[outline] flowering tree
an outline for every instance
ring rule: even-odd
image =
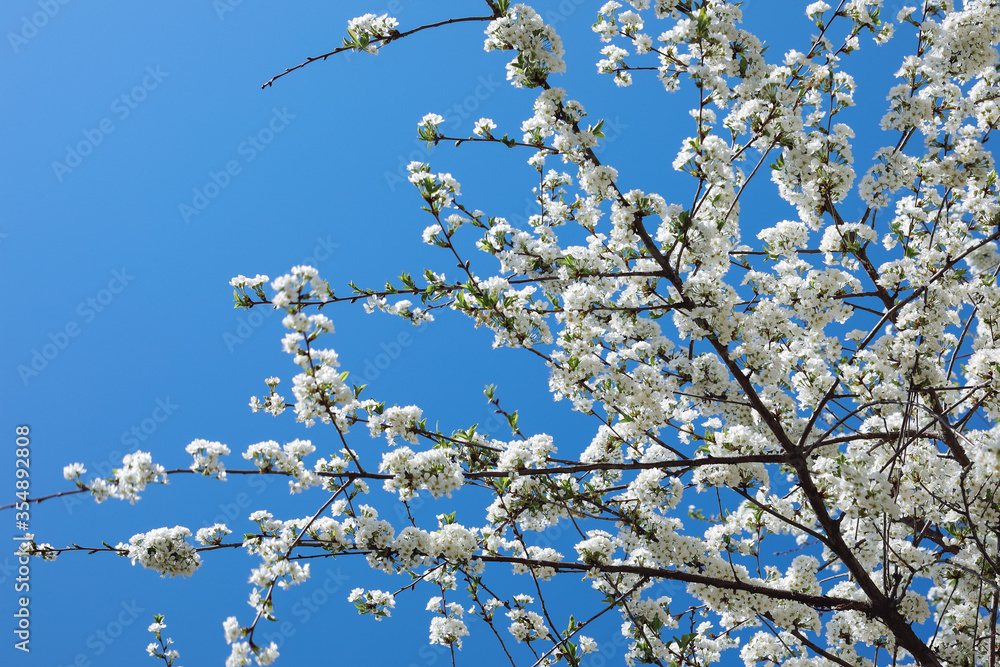
[[[157,528],[116,546],[98,546],[168,576],[193,574],[206,550],[243,549],[260,561],[250,574],[252,614],[224,622],[230,665],[271,664],[278,649],[255,642],[255,632],[282,614],[279,590],[308,579],[310,558],[364,557],[374,570],[411,576],[396,592],[357,588],[348,597],[362,614],[388,617],[398,596],[428,590],[429,640],[457,652],[470,632],[492,635],[511,665],[583,664],[599,647],[588,627],[604,615],[619,616],[630,663],[695,666],[741,658],[746,665],[996,665],[1000,562],[1000,366],[1000,204],[993,158],[985,145],[1000,118],[1000,7],[991,0],[931,0],[882,17],[878,1],[813,2],[805,10],[815,34],[775,61],[754,35],[740,28],[741,7],[721,0],[637,0],[601,6],[594,30],[604,44],[597,68],[621,87],[636,84],[697,91],[691,131],[672,166],[691,177],[689,190],[658,193],[634,189],[595,154],[603,129],[555,82],[565,67],[561,38],[536,10],[524,4],[488,0],[485,13],[402,30],[394,18],[369,14],[350,21],[343,46],[278,75],[349,50],[373,53],[424,29],[486,25],[485,49],[513,52],[505,68],[511,85],[533,91],[533,113],[516,129],[481,118],[468,136],[446,136],[441,115],[426,114],[417,129],[427,143],[496,144],[524,152],[538,176],[537,211],[522,229],[463,200],[457,179],[416,161],[408,170],[432,223],[422,237],[458,265],[459,276],[404,274],[381,289],[358,287],[340,295],[309,266],[295,266],[287,276],[232,279],[237,306],[285,310],[283,346],[299,369],[287,400],[274,376],[250,407],[332,430],[343,447],[316,460],[310,441],[253,443],[243,455],[251,468],[226,471],[227,445],[198,439],[188,445],[191,469],[166,471],[142,451],[127,456],[112,478],[86,480],[80,463],[63,471],[82,494],[135,501],[146,486],[180,473],[279,475],[311,506],[300,518],[255,511],[241,541],[222,524],[192,532],[183,526]],[[485,399],[508,420],[512,435],[433,429],[419,406],[391,406],[352,381],[321,337],[334,329],[323,306],[358,302],[421,326],[450,309],[495,333],[494,347],[519,348],[548,369],[550,392],[593,420],[593,440],[576,451],[544,433],[524,433],[491,386]],[[854,104],[855,80],[843,69],[864,40],[888,41],[896,24],[916,46],[900,67],[881,124],[890,141],[856,172],[851,129],[836,118]],[[741,196],[766,172],[799,217],[741,231]],[[447,511],[427,526],[411,507],[418,496],[480,499],[490,494],[477,525],[463,526]],[[578,617],[560,617],[547,602],[550,578],[586,578],[595,593],[580,595]],[[170,665],[176,657],[158,616],[149,653]],[[29,539],[19,551],[47,559],[83,547],[58,548]],[[389,501],[404,505],[409,521],[397,526],[378,515]],[[500,263],[484,277],[470,255],[476,248]],[[360,445],[359,428],[388,443],[382,454]],[[675,599],[657,593],[665,580],[687,586]],[[557,525],[576,537],[556,543],[546,537]],[[856,218],[841,211],[852,196],[863,204]],[[365,500],[381,486],[391,499]]]

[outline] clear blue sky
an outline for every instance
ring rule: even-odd
[[[428,111],[445,115],[447,132],[466,135],[484,114],[511,132],[529,115],[534,92],[514,90],[503,79],[508,55],[483,52],[483,23],[448,27],[396,43],[376,57],[355,54],[314,64],[261,91],[260,84],[285,68],[340,45],[348,18],[367,12],[396,14],[403,29],[446,17],[485,13],[485,2],[252,2],[115,3],[115,7],[67,0],[8,0],[0,13],[4,213],[0,218],[0,268],[10,299],[0,341],[3,352],[5,465],[13,470],[14,425],[30,424],[32,496],[67,490],[61,467],[76,460],[104,474],[138,445],[169,469],[190,465],[183,447],[195,438],[223,441],[234,451],[229,467],[245,467],[237,454],[254,442],[310,437],[325,455],[339,448],[328,432],[249,412],[248,398],[265,391],[263,378],[278,374],[287,386],[295,369],[280,348],[280,321],[234,310],[228,280],[236,274],[282,275],[292,264],[313,263],[341,294],[349,279],[373,287],[402,270],[454,272],[453,262],[419,241],[428,218],[401,167],[417,158],[462,180],[464,200],[495,215],[523,219],[534,177],[523,154],[492,146],[426,147],[414,140],[417,121]],[[75,553],[31,566],[32,653],[13,651],[10,614],[15,606],[13,541],[0,554],[1,664],[38,666],[156,664],[144,655],[153,613],[163,613],[185,666],[220,665],[228,653],[220,625],[228,615],[249,619],[247,574],[256,562],[242,553],[212,554],[191,580],[165,580],[118,557]],[[505,404],[520,409],[522,429],[554,433],[561,455],[576,456],[591,439],[585,424],[546,394],[546,370],[524,355],[490,351],[491,336],[447,316],[426,331],[346,306],[326,311],[338,327],[333,343],[345,368],[368,381],[376,397],[402,405],[419,402],[431,422],[449,430],[492,418],[481,393],[485,383],[497,382]],[[691,189],[669,169],[688,122],[689,93],[667,97],[653,83],[622,91],[594,73],[600,42],[589,30],[600,3],[538,3],[558,13],[570,70],[559,82],[597,118],[607,118],[607,158],[629,183],[686,202]],[[281,643],[282,664],[326,656],[347,664],[430,665],[446,661],[444,650],[426,647],[428,614],[423,593],[400,600],[393,619],[379,624],[358,616],[345,598],[354,586],[393,588],[405,582],[377,578],[362,564],[344,560],[314,563],[314,581],[283,594],[277,608],[292,630]],[[60,545],[126,541],[133,533],[178,524],[196,528],[224,519],[239,532],[251,510],[267,508],[283,518],[311,515],[322,501],[317,495],[289,497],[284,484],[174,476],[169,487],[150,487],[140,504],[51,501],[32,509],[30,524],[39,539]],[[769,42],[804,47],[811,29],[799,1],[745,4]],[[752,228],[796,214],[777,202],[758,220],[745,203],[744,218]],[[885,87],[859,93],[881,116]],[[15,478],[4,472],[2,498],[8,503]],[[590,589],[573,580],[568,589],[587,599]],[[446,502],[424,508],[429,514],[454,509]],[[481,517],[470,510],[465,524],[478,525]],[[10,511],[4,533],[16,535]]]

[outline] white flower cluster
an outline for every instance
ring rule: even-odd
[[[520,643],[549,638],[550,633],[541,615],[535,612],[526,610],[527,605],[534,603],[534,598],[528,595],[521,594],[514,597],[516,608],[508,610],[505,615],[512,621],[508,631]]]
[[[860,223],[846,223],[841,225],[830,225],[824,231],[819,247],[825,254],[825,261],[829,264],[834,264],[842,262],[844,257],[862,244],[876,240],[877,234],[873,228]],[[848,260],[847,265],[853,265],[853,260]]]
[[[799,221],[793,221],[783,220],[771,227],[759,231],[757,237],[766,243],[765,248],[768,254],[777,258],[784,258],[793,259],[797,258],[797,250],[806,246],[809,239],[809,229],[805,224]]]
[[[805,11],[806,16],[815,21],[820,22],[823,13],[831,9],[830,5],[820,0],[821,1],[814,2],[808,5]]]
[[[227,644],[231,644],[244,636],[244,629],[240,626],[237,618],[232,616],[231,616],[223,623],[224,635]]]
[[[439,530],[430,532],[411,526],[405,527],[388,546],[395,559],[392,563],[396,569],[403,570],[436,559],[444,559],[451,563],[468,563],[473,560],[478,543],[476,532],[454,522],[441,526]]]
[[[121,554],[130,558],[134,564],[138,562],[145,568],[154,570],[160,573],[161,577],[190,576],[201,564],[201,559],[195,548],[185,539],[192,535],[190,530],[182,526],[170,528],[165,527],[134,535],[127,543],[120,543],[115,547]]]
[[[230,280],[230,285],[238,289],[252,288],[251,289],[267,283],[271,279],[265,275],[258,274],[253,278],[248,278],[242,274],[235,277]]]
[[[265,666],[273,664],[279,656],[278,645],[272,641],[267,647],[253,646],[252,648],[249,642],[233,642],[231,648],[231,652],[225,663],[225,667],[241,667],[252,665],[254,660],[259,665]]]
[[[533,296],[538,290],[533,286],[519,289],[511,288],[508,282],[501,278],[495,277],[488,280],[479,282],[475,287],[458,297],[452,307],[465,313],[474,318],[476,326],[485,325],[495,332],[493,347],[533,347],[536,343],[548,344],[552,342],[552,335],[541,311],[543,307]],[[503,232],[504,223],[494,226],[480,244],[490,244],[490,237]],[[506,250],[499,255],[506,256]]]
[[[63,476],[65,480],[76,481],[78,486],[82,486],[82,482],[80,482],[80,477],[87,472],[83,463],[72,463],[63,467]]]
[[[395,444],[398,437],[412,444],[417,444],[417,434],[423,414],[421,409],[413,404],[405,407],[394,406],[386,409],[380,413],[374,412],[369,413],[368,424],[372,437],[383,434],[390,445]]]
[[[395,607],[395,597],[390,593],[385,591],[373,589],[367,591],[361,588],[354,588],[348,597],[349,601],[354,603],[360,614],[372,614],[377,621],[391,616],[391,609]]]
[[[892,194],[901,188],[908,186],[913,180],[916,174],[916,160],[912,157],[891,147],[884,147],[875,152],[874,163],[859,183],[858,193],[871,208],[882,208],[889,205]]]
[[[599,21],[591,28],[601,36],[601,41],[608,42],[617,34],[630,38],[634,44],[637,55],[647,53],[652,47],[652,40],[650,36],[639,32],[645,26],[641,15],[631,10],[618,14],[622,4],[612,1],[604,4],[599,13]],[[601,53],[608,58],[597,62],[599,73],[613,73],[615,84],[621,88],[632,84],[632,75],[626,69],[624,58],[629,51],[616,45],[610,45],[601,49]]]
[[[14,555],[25,556],[35,556],[47,561],[54,561],[58,555],[58,551],[49,543],[36,543],[34,534],[30,533],[25,533]]]
[[[407,168],[409,182],[416,186],[421,196],[428,204],[432,212],[436,213],[451,206],[457,196],[461,194],[460,183],[449,173],[431,173],[429,165],[425,163],[415,161],[408,164]],[[434,128],[431,137],[436,136],[436,128],[438,123],[443,122],[443,118],[434,114],[427,114],[421,124],[422,132],[431,132],[430,128]]]
[[[127,499],[133,504],[142,498],[139,494],[149,484],[166,484],[168,480],[164,467],[158,464],[153,464],[150,452],[137,451],[132,453],[124,455],[121,468],[113,469],[114,477],[93,479],[88,486],[96,502],[100,503],[108,498]],[[82,465],[79,469],[73,468],[70,472],[83,472]],[[64,476],[68,472],[64,469]]]
[[[282,446],[271,440],[258,443],[249,446],[243,457],[251,462],[259,469],[264,472],[275,471],[290,475],[289,485],[291,493],[299,493],[311,486],[316,486],[322,484],[322,477],[311,470],[307,470],[303,461],[304,457],[314,452],[316,448],[307,440],[296,439]]]
[[[560,494],[555,492],[553,486],[545,483],[544,478],[516,475],[511,477],[507,497],[497,497],[487,509],[487,519],[493,523],[507,523],[515,521],[525,530],[540,531],[554,525],[562,518],[567,518],[569,514],[566,503],[558,499]],[[553,481],[565,484],[565,488],[571,492],[577,491],[579,486],[566,476],[556,476]]]
[[[474,128],[474,134],[479,137],[484,138],[489,138],[492,136],[490,132],[498,126],[492,119],[483,117],[476,121]]]
[[[505,443],[494,441],[493,445],[503,449],[498,459],[497,468],[501,470],[514,471],[524,468],[543,468],[550,457],[556,450],[552,437],[545,434],[536,434],[525,440],[516,440]]]
[[[355,545],[359,550],[371,552],[366,556],[371,566],[387,572],[393,571],[391,562],[387,557],[396,535],[395,529],[390,522],[378,518],[378,511],[369,505],[360,505],[353,516],[349,517],[345,522],[345,527],[349,534],[353,535]]]
[[[559,562],[563,561],[563,555],[552,547],[543,547],[535,545],[529,545],[525,551],[519,541],[508,541],[506,545],[512,553],[522,558],[548,563]],[[530,567],[521,563],[516,563],[511,568],[512,574],[531,574],[534,578],[547,581],[557,574],[555,568],[547,565]],[[524,528],[528,528],[531,524],[526,524]]]
[[[349,37],[344,39],[344,45],[362,51],[376,55],[383,42],[379,41],[394,35],[399,22],[388,14],[377,15],[370,13],[349,20],[347,29]]]
[[[206,545],[220,545],[224,536],[233,533],[225,524],[217,523],[210,526],[201,528],[197,531],[195,536],[197,541],[201,544]]]
[[[343,405],[354,402],[353,392],[345,382],[346,374],[339,371],[339,364],[335,350],[317,348],[315,344],[319,336],[334,331],[333,323],[324,314],[306,315],[301,311],[305,303],[327,303],[333,296],[333,292],[313,266],[294,266],[290,273],[275,279],[270,286],[276,291],[271,300],[272,305],[287,312],[281,323],[291,331],[282,340],[284,351],[294,356],[294,362],[304,371],[294,377],[292,391],[296,399],[294,408],[297,420],[311,427],[318,420],[323,423],[336,423],[344,430],[348,429]],[[288,407],[283,397],[275,392],[279,379],[271,377],[266,380],[271,393],[262,399],[255,396],[251,398],[250,406],[253,411],[265,410],[277,416]]]
[[[408,320],[415,326],[434,320],[433,314],[422,308],[413,306],[413,302],[407,299],[401,299],[390,305],[385,297],[369,296],[364,305],[365,311],[370,314],[378,310],[385,313],[402,317]],[[434,238],[441,238],[435,235],[441,230],[440,224],[436,223],[426,229],[424,233],[425,239],[435,245]]]
[[[507,78],[516,87],[536,87],[551,73],[560,73],[565,71],[564,51],[561,39],[554,29],[545,23],[541,16],[533,9],[525,4],[513,4],[508,10],[506,16],[492,21],[486,29],[487,38],[484,46],[486,51],[499,50],[518,50],[518,57],[507,63]]]
[[[253,278],[248,278],[242,275],[238,275],[230,280],[230,285],[234,287],[234,298],[237,305],[245,308],[249,307],[253,304],[254,300],[247,292],[248,288],[258,298],[258,302],[263,302],[267,300],[263,290],[263,285],[269,281],[269,276],[258,274]]]
[[[179,652],[175,649],[169,648],[173,641],[171,638],[162,639],[161,634],[162,630],[167,627],[163,621],[164,615],[155,615],[153,623],[148,627],[148,631],[154,634],[157,640],[156,642],[151,642],[147,647],[147,652],[149,656],[163,659],[168,667],[172,667],[173,663],[179,656]]]
[[[261,535],[245,534],[243,544],[248,553],[260,555],[262,563],[251,571],[249,581],[254,586],[249,597],[249,603],[262,617],[273,618],[271,591],[276,584],[282,590],[305,582],[311,574],[310,563],[291,558],[293,549],[301,543],[304,537],[319,541],[329,537],[330,541],[323,541],[321,546],[335,552],[334,540],[339,537],[343,544],[343,528],[337,521],[325,517],[314,520],[310,518],[294,519],[286,521],[277,520],[267,511],[255,511],[249,518],[257,523],[261,531]],[[232,628],[226,625],[227,638]]]
[[[218,479],[225,480],[226,476],[225,466],[218,457],[230,454],[230,449],[222,443],[200,439],[196,439],[186,446],[185,451],[193,456],[194,460],[190,468],[194,471],[206,476],[214,476]]]
[[[333,294],[326,282],[320,278],[318,271],[312,266],[301,265],[292,267],[291,272],[272,280],[271,287],[275,293],[270,302],[277,308],[286,309],[293,305],[297,305],[301,300],[310,298],[325,302],[332,298]]]
[[[307,537],[318,542],[321,548],[335,553],[348,548],[353,544],[342,523],[330,517],[321,516],[314,519],[305,532]]]
[[[606,57],[597,63],[598,71],[602,73],[611,73],[615,74],[615,82],[617,86],[624,87],[632,84],[631,74],[626,71],[621,71],[626,68],[624,59],[628,55],[628,51],[616,45],[609,45],[602,48],[601,53]]]
[[[612,536],[605,531],[599,530],[589,530],[587,533],[588,539],[577,543],[574,547],[578,553],[580,561],[592,565],[600,565],[609,564],[616,547],[612,541]]]
[[[426,610],[435,612],[442,615],[432,619],[430,626],[430,643],[462,649],[462,637],[470,635],[468,629],[463,619],[464,610],[460,604],[452,602],[445,603],[440,596],[431,597],[426,606]]]
[[[463,485],[464,479],[462,467],[456,459],[456,452],[443,448],[433,449],[416,453],[408,447],[403,446],[383,455],[379,471],[394,474],[393,479],[384,481],[384,489],[389,492],[398,491],[400,500],[410,500],[418,496],[417,490],[426,488],[435,498],[448,497]]]
[[[621,632],[623,636],[644,637],[648,639],[642,647],[638,641],[631,645],[625,659],[628,663],[650,656],[664,656],[669,655],[666,643],[661,640],[659,632],[661,628],[677,628],[678,622],[670,613],[669,606],[671,599],[665,595],[655,599],[632,599],[621,611],[623,618]]]
[[[427,113],[418,124],[418,136],[426,141],[432,143],[441,136],[438,130],[438,126],[446,121],[441,115],[433,113]]]

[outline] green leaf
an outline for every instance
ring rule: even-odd
[[[682,653],[690,643],[697,637],[697,633],[690,633],[682,636],[678,642],[678,645]]]
[[[514,412],[507,415],[507,419],[509,424],[512,431],[516,433],[518,429],[517,425],[518,423],[518,412],[515,410]]]
[[[709,30],[711,21],[704,6],[702,7],[696,19],[696,31],[699,37],[706,38],[709,36]]]

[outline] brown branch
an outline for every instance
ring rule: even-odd
[[[547,476],[559,474],[575,474],[606,470],[626,471],[668,468],[692,468],[709,465],[735,465],[751,463],[776,464],[787,463],[787,457],[779,454],[769,454],[726,457],[705,457],[693,459],[623,463],[584,463],[562,466],[542,468],[522,468],[515,471],[493,470],[462,473],[466,479],[483,479],[508,477],[512,475],[525,476]],[[351,481],[358,479],[371,480],[389,480],[394,478],[393,474],[356,471],[340,472],[317,472],[319,476]],[[85,487],[30,499],[21,502],[37,503],[56,498],[90,491],[89,487]],[[227,475],[250,475],[267,474],[291,477],[291,473],[275,470],[226,470]],[[200,474],[200,472],[185,468],[164,471],[166,475],[187,474]],[[14,508],[16,504],[0,506],[0,511]]]
[[[383,46],[402,38],[416,33],[426,29],[438,27],[445,25],[470,21],[491,21],[496,17],[492,16],[455,18],[418,27],[405,32],[396,32],[392,34],[374,39],[370,43]],[[343,46],[325,54],[308,58],[303,62],[293,67],[285,69],[282,73],[274,76],[262,85],[261,90],[270,87],[278,79],[292,72],[302,68],[312,63],[320,60],[324,61],[331,56],[347,51],[354,50],[353,46]]]
[[[856,600],[828,596],[804,594],[741,581],[720,579],[699,574],[673,570],[631,565],[593,565],[582,563],[538,560],[512,556],[499,556],[484,555],[474,557],[487,562],[496,562],[517,564],[540,568],[551,568],[557,571],[616,573],[634,574],[651,578],[671,580],[729,590],[745,592],[777,599],[802,603],[816,609],[829,610],[836,609],[861,611],[867,613],[871,612],[871,606],[867,603]]]

